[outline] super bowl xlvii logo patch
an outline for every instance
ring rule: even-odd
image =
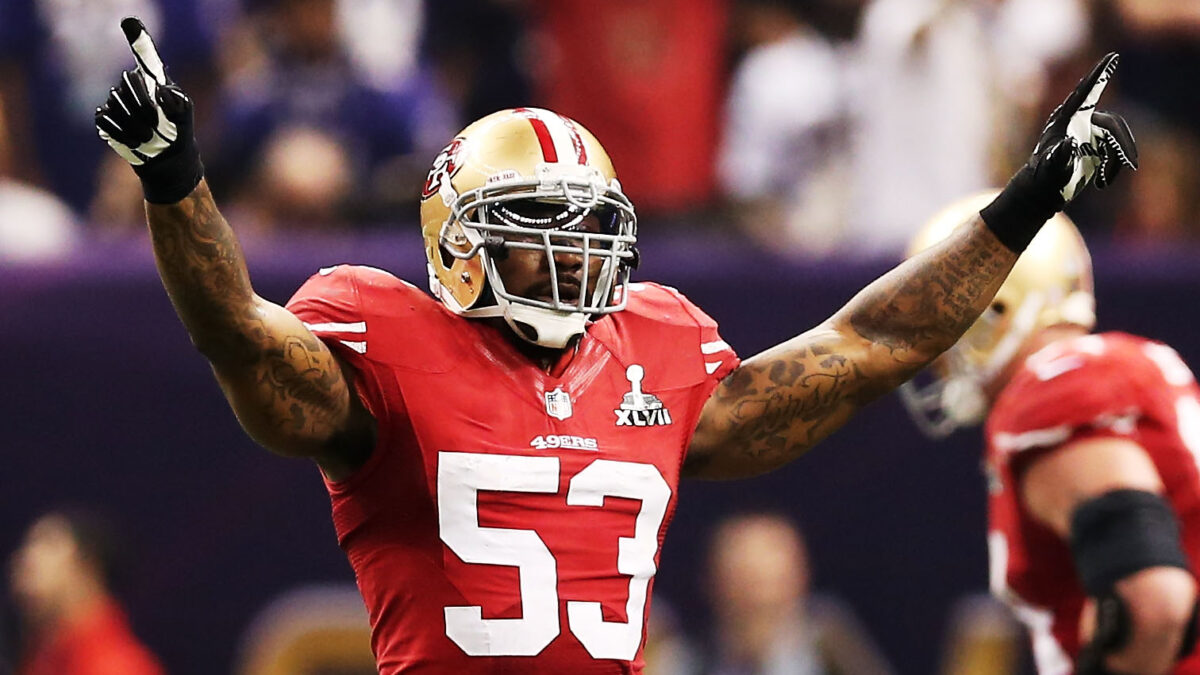
[[[563,390],[561,386],[554,390],[545,393],[546,413],[552,417],[561,420],[565,420],[573,415],[571,400],[569,394]]]
[[[651,394],[642,393],[641,383],[645,374],[644,369],[641,365],[633,364],[626,369],[626,376],[631,386],[630,392],[624,394],[623,399],[618,409],[614,410],[617,417],[616,426],[634,426],[639,427],[665,425],[670,425],[672,421],[669,412],[658,397]]]

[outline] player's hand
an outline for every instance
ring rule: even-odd
[[[1075,667],[1077,675],[1100,675],[1109,672],[1104,665],[1106,655],[1121,648],[1128,642],[1132,628],[1128,611],[1120,597],[1114,593],[1098,600],[1090,597],[1086,600],[1080,620],[1079,634],[1081,647],[1076,659]]]
[[[1112,182],[1123,167],[1137,170],[1137,149],[1132,133],[1124,119],[1118,115],[1096,109],[1100,97],[1116,69],[1119,59],[1118,53],[1113,52],[1106,55],[1050,115],[1029,163],[1050,183],[1056,185],[1065,205],[1093,181],[1098,188],[1104,188]]]
[[[188,195],[203,177],[203,168],[193,133],[193,105],[191,99],[168,78],[154,42],[141,21],[129,16],[120,23],[129,44],[137,67],[123,72],[117,85],[111,89],[108,99],[95,113],[95,122],[99,135],[123,158],[131,164],[141,180],[147,202],[166,204],[175,203]]]
[[[1116,69],[1119,57],[1115,52],[1106,55],[1051,114],[1029,160],[1013,177],[995,200],[981,211],[984,221],[1002,243],[1017,252],[1022,251],[1044,223],[1091,183],[1102,189],[1110,184],[1123,168],[1137,169],[1137,151],[1133,136],[1124,119],[1115,114],[1096,110],[1096,104]]]

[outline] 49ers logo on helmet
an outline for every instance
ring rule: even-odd
[[[451,141],[436,157],[428,174],[422,192],[422,200],[428,199],[441,191],[444,184],[450,180],[461,166],[458,161],[459,154],[464,144],[464,139],[460,137]]]

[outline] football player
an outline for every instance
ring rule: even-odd
[[[955,342],[990,301],[1022,249],[1042,225],[1087,183],[1108,181],[1134,155],[1132,138],[1121,120],[1093,109],[1116,64],[1116,54],[1106,56],[1054,113],[1031,159],[996,200],[945,243],[879,279],[823,324],[742,363],[720,336],[715,322],[673,288],[628,280],[637,262],[635,213],[602,146],[582,125],[544,109],[502,110],[469,125],[438,155],[424,185],[420,214],[433,297],[383,271],[349,265],[323,269],[282,308],[254,293],[236,238],[210,196],[192,129],[192,102],[167,76],[150,37],[136,18],[122,22],[138,67],[125,73],[95,117],[100,134],[140,176],[158,269],[177,311],[251,438],[278,454],[315,459],[326,479],[336,529],[369,610],[375,652],[381,673],[637,673],[642,669],[640,654],[651,586],[681,476],[731,478],[767,472],[797,457],[846,422],[863,405],[899,384]]]
[[[932,381],[901,386],[902,396],[922,428],[935,438],[986,419],[986,466],[989,494],[991,589],[1027,627],[1040,675],[1147,675],[1200,673],[1200,656],[1191,655],[1196,631],[1196,582],[1194,571],[1200,563],[1200,480],[1195,459],[1200,455],[1200,392],[1188,367],[1168,345],[1120,332],[1090,334],[1095,321],[1091,260],[1077,229],[1065,214],[1056,214],[1034,239],[981,317],[931,369]],[[935,217],[912,242],[914,254],[953,234],[959,219],[990,202],[994,191],[961,200]]]

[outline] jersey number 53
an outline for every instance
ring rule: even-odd
[[[478,513],[478,491],[495,491],[554,494],[560,486],[559,458],[440,451],[438,469],[438,506],[440,539],[465,563],[518,567],[522,618],[483,619],[481,606],[452,606],[444,608],[446,635],[466,653],[473,656],[536,656],[560,634],[557,561],[536,530],[480,527]],[[649,582],[654,574],[659,531],[671,497],[671,489],[657,468],[650,464],[596,459],[569,480],[566,505],[602,507],[607,496],[641,501],[633,537],[618,538],[617,572],[630,577],[625,622],[604,621],[600,601],[567,601],[568,627],[593,658],[633,660],[641,640]]]

